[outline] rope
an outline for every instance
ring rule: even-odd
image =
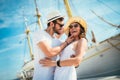
[[[115,10],[108,5],[103,2],[99,0],[96,0],[101,3],[110,9],[117,14],[120,15],[120,13]]]
[[[92,10],[89,10],[94,14],[100,19],[110,25],[118,28],[119,26],[113,24],[107,21],[102,17],[98,15]]]

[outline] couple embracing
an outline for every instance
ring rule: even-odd
[[[38,31],[33,34],[33,38],[34,58],[34,71],[33,80],[77,80],[77,77],[75,67],[79,65],[82,60],[83,56],[84,55],[87,48],[86,32],[87,30],[86,22],[80,17],[73,17],[68,20],[65,26],[64,25],[63,20],[64,22],[64,16],[62,16],[60,12],[54,11],[56,12],[52,12],[48,15],[47,24],[47,29]],[[63,42],[62,42],[58,39],[63,33],[64,31],[67,36],[68,36],[66,40]],[[57,36],[55,35],[56,33],[57,35]]]

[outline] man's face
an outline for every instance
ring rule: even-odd
[[[53,24],[55,25],[53,29],[55,33],[60,34],[62,34],[64,32],[63,29],[64,23],[63,22],[63,18],[60,18],[55,21],[57,22]]]

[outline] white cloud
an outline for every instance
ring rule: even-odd
[[[18,44],[20,45],[17,44],[12,45],[11,47],[0,49],[0,53],[6,52],[6,51],[19,47],[24,45],[22,45]]]
[[[28,17],[34,16],[35,14],[34,13],[36,12],[33,11],[33,7],[26,5],[22,6],[19,7],[19,8],[14,11],[9,11],[9,13],[5,13],[3,10],[3,12],[0,12],[0,17],[2,21],[3,19],[4,23],[0,24],[0,30],[1,28],[10,27],[11,24],[17,24],[15,25],[22,24],[24,22],[23,17],[23,11],[24,9],[24,15]],[[2,5],[4,11],[4,7],[5,8],[7,6]],[[3,3],[5,3],[4,0]],[[1,1],[0,0],[0,2],[1,2]],[[24,7],[25,8],[23,8],[23,7]],[[34,15],[33,16],[33,14],[34,14]],[[16,25],[16,27],[17,27],[17,26]]]
[[[1,40],[0,41],[1,45],[0,48],[1,46],[0,53],[2,53],[9,50],[13,49],[17,47],[23,46],[24,44],[24,42],[20,43],[22,41],[24,41],[25,37],[26,39],[25,34],[21,34],[16,36],[6,38]]]
[[[1,42],[7,42],[9,40],[10,41],[14,41],[15,40],[16,42],[17,38],[19,40],[23,40],[25,38],[25,34],[20,34],[20,35],[9,37],[5,38],[1,40],[0,41]]]

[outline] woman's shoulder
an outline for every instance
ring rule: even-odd
[[[71,45],[75,45],[83,43],[87,43],[87,40],[84,38],[82,38],[72,43],[71,44]]]
[[[78,46],[84,46],[85,49],[87,49],[87,40],[85,38],[81,38],[78,42]]]
[[[82,38],[78,40],[78,43],[84,42],[87,43],[87,40],[84,38]]]

